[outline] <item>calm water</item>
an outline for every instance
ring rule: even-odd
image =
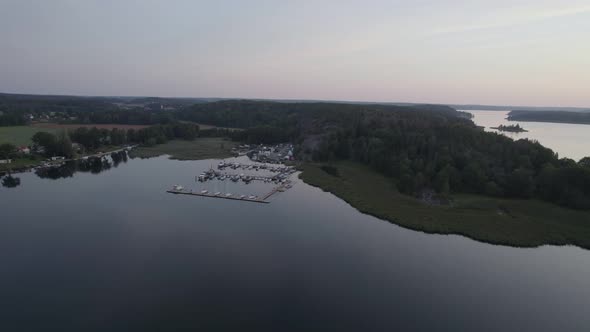
[[[22,185],[11,189],[0,187],[0,263],[0,331],[174,331],[178,330],[295,331],[392,331],[396,330],[585,331],[590,330],[590,252],[574,247],[545,247],[534,249],[521,249],[483,244],[458,236],[429,235],[407,230],[358,212],[343,201],[297,180],[292,189],[273,198],[271,205],[171,195],[164,192],[173,184],[183,184],[192,189],[200,188],[193,176],[217,161],[174,161],[163,158],[129,161],[100,174],[78,173],[62,180],[43,179],[32,173],[20,175]],[[264,192],[263,184],[246,186],[228,183],[209,186],[241,193]]]
[[[510,121],[506,120],[509,111],[467,111],[474,115],[473,121],[478,125],[486,127],[487,131],[498,132],[489,127],[496,127],[502,124],[507,125],[513,125],[518,124],[529,132],[513,133],[504,132],[505,135],[515,139],[527,138],[537,140],[542,144],[558,153],[560,157],[565,157],[573,159],[577,161],[582,158],[590,155],[590,125],[535,122],[528,122]]]

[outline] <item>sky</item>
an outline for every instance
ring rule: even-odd
[[[354,1],[342,0],[214,0],[0,0],[0,92],[87,95],[297,99],[468,104],[590,107],[590,1],[550,0],[417,0],[413,1],[379,0]]]

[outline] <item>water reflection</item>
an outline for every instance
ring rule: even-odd
[[[122,152],[113,153],[108,157],[90,157],[90,158],[66,162],[62,165],[58,167],[52,167],[40,168],[35,171],[35,174],[39,177],[45,179],[55,179],[70,178],[77,172],[88,172],[94,174],[98,174],[114,167],[118,167],[121,163],[126,163],[128,160],[128,156],[126,151],[120,151]]]
[[[2,186],[8,188],[14,188],[20,185],[21,181],[19,177],[14,177],[10,175],[3,177],[2,179]]]
[[[0,190],[0,259],[3,271],[0,275],[1,331],[61,331],[151,331],[155,330],[234,331],[370,331],[423,330],[475,331],[483,329],[509,331],[537,331],[590,330],[587,311],[590,304],[590,253],[576,247],[549,247],[525,249],[486,245],[458,236],[431,235],[410,231],[362,214],[343,201],[294,177],[294,188],[273,197],[271,204],[256,204],[220,199],[171,195],[164,191],[173,184],[181,184],[196,190],[203,189],[242,193],[266,190],[263,183],[242,184],[229,181],[194,182],[195,174],[216,164],[218,160],[176,161],[165,157],[129,160],[127,167],[110,167],[109,172],[94,176],[80,174],[66,181],[45,181],[32,173],[19,175],[26,184],[15,190]],[[95,162],[97,169],[102,169],[102,163]]]

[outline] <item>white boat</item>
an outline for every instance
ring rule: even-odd
[[[220,192],[217,192],[213,195],[218,196],[222,195],[221,194]]]
[[[243,199],[247,196],[244,195],[240,195],[240,199]]]
[[[179,185],[174,185],[173,188],[173,190],[177,191],[181,191],[185,188],[183,186]]]
[[[225,194],[226,197],[230,197],[233,195],[230,193]]]
[[[207,194],[208,192],[208,190],[202,190],[201,193],[203,194]]]

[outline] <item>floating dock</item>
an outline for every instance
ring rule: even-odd
[[[244,201],[258,203],[263,203],[267,204],[271,202],[264,200],[272,195],[265,195],[265,199],[244,197],[245,198],[241,198],[236,196],[227,196],[224,194],[217,195],[210,193],[204,193],[196,192],[185,190],[178,190],[172,189],[167,191],[168,193],[186,195],[205,197],[212,198],[228,199],[231,200]]]

